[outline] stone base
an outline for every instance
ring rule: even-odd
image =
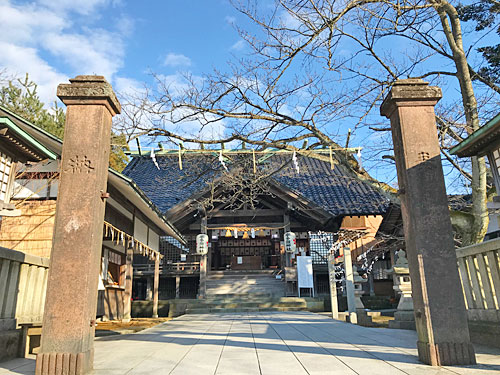
[[[392,329],[399,329],[412,330],[416,330],[416,325],[414,321],[406,321],[392,320],[388,322],[388,327]]]
[[[372,317],[368,315],[366,311],[364,310],[357,310],[357,317],[358,321],[357,324],[363,326],[368,327],[372,327],[373,325]]]
[[[472,342],[484,345],[500,348],[500,322],[476,321],[469,320],[468,325],[469,326],[470,338]]]
[[[41,353],[37,355],[35,375],[54,375],[58,374],[77,375],[81,375],[86,374],[93,369],[93,351],[94,350],[82,353]]]
[[[416,330],[416,326],[415,322],[414,311],[412,310],[397,310],[394,315],[395,319],[390,321],[389,322],[389,328],[398,329]]]
[[[418,341],[417,344],[419,359],[423,363],[435,366],[464,365],[472,365],[476,364],[474,348],[470,342],[466,343],[451,343],[447,342],[443,343],[437,343],[433,345],[425,342]]]
[[[21,353],[23,353],[23,348],[19,347],[22,345],[22,334],[20,329],[15,330],[10,330],[0,331],[0,362],[10,360],[20,356]]]
[[[356,313],[348,313],[345,317],[345,321],[350,323],[368,327],[372,327],[373,325],[372,317],[368,315],[366,311],[363,309],[358,309],[357,308]]]

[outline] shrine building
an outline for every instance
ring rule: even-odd
[[[132,159],[123,173],[137,184],[187,240],[187,246],[181,246],[169,237],[161,238],[160,250],[164,256],[160,281],[160,300],[179,298],[195,298],[200,294],[198,288],[200,256],[196,254],[196,236],[203,232],[208,235],[208,246],[206,288],[207,296],[222,295],[238,295],[266,293],[281,296],[298,296],[297,284],[285,282],[284,270],[288,266],[294,267],[296,256],[305,255],[312,257],[314,277],[314,295],[329,294],[327,256],[332,246],[342,247],[350,244],[353,251],[353,259],[362,262],[362,254],[371,251],[378,254],[387,253],[387,246],[380,250],[380,242],[376,237],[380,228],[389,228],[399,214],[383,189],[349,171],[337,161],[335,154],[330,149],[288,151],[273,149],[260,151],[244,149],[200,150],[181,149],[168,151],[161,148],[151,151],[130,152]],[[150,299],[152,264],[137,257],[134,266],[134,296],[138,299]],[[381,294],[392,294],[392,278],[385,271],[391,268],[391,256],[379,256],[371,267],[378,278],[371,281],[370,289]],[[286,232],[294,232],[297,252],[288,257],[284,250],[284,237]]]

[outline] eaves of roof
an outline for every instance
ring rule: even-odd
[[[497,146],[497,144],[500,139],[500,112],[483,126],[474,132],[461,142],[450,150],[451,154],[461,157],[474,156],[485,156],[492,146]]]
[[[36,150],[36,152],[48,158],[53,160],[57,159],[58,155],[49,149],[43,144],[26,132],[13,122],[10,118],[6,117],[0,117],[0,124],[3,124],[11,130],[16,136],[18,138],[24,143],[30,147]]]
[[[272,180],[298,196],[305,203],[311,203],[320,208],[330,216],[359,215],[371,215],[385,213],[389,203],[387,198],[366,182],[348,175],[339,166],[332,170],[326,162],[299,155],[300,174],[297,174],[291,165],[292,170],[282,171],[272,176]],[[207,185],[207,174],[203,171],[208,171],[208,179],[213,181],[221,171],[213,168],[218,168],[216,156],[187,155],[183,159],[183,166],[181,170],[176,156],[161,155],[156,158],[157,166],[149,156],[138,157],[134,156],[123,172],[127,176],[131,177],[162,211],[170,218],[175,208],[203,193]],[[284,164],[284,159],[277,155],[272,159],[280,165]]]
[[[167,220],[163,214],[146,195],[135,183],[132,179],[110,168],[108,170],[108,177],[111,184],[117,187],[119,191],[141,210],[144,214],[162,230],[169,235],[175,238],[185,245],[186,241],[173,225]],[[59,158],[62,152],[62,140],[28,121],[20,116],[0,105],[0,115],[2,111],[8,116],[12,116],[15,121],[13,121],[7,117],[1,117],[9,120],[9,121],[53,155],[55,159]]]

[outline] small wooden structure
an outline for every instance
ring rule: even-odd
[[[497,193],[492,202],[488,202],[488,206],[490,218],[490,224],[487,235],[488,239],[481,243],[457,249],[457,258],[467,309],[471,336],[474,341],[500,347],[500,239],[496,238],[500,235],[500,225],[498,221],[498,210],[500,206],[500,198],[498,194],[500,190],[500,113],[493,118],[463,141],[451,149],[451,153],[460,157],[475,156],[487,156],[489,161]]]

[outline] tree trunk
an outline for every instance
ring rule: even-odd
[[[457,70],[457,77],[459,82],[466,120],[468,126],[467,131],[471,133],[479,128],[479,122],[477,106],[477,102],[474,93],[466,56],[463,48],[461,26],[457,10],[451,4],[444,0],[429,0],[429,2],[440,16],[442,27],[453,55],[453,59]],[[486,204],[487,198],[486,169],[486,164],[484,158],[472,157],[472,179],[471,183],[473,207],[471,212],[472,218],[472,227],[462,227],[463,246],[475,243],[481,242],[487,230],[489,218]],[[461,226],[457,226],[459,230]]]

